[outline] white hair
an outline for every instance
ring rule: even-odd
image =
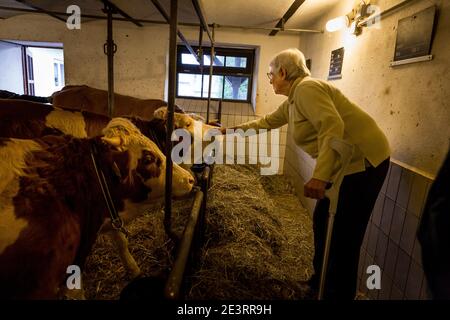
[[[270,66],[272,66],[272,72],[277,73],[279,72],[281,68],[285,69],[287,74],[286,76],[286,80],[295,80],[296,78],[310,76],[311,72],[306,65],[306,61],[303,53],[299,50],[295,48],[291,48],[282,51],[275,56],[270,63]]]

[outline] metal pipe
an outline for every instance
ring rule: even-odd
[[[171,14],[170,27],[169,50],[168,100],[168,114],[167,125],[166,148],[166,170],[165,193],[165,207],[164,226],[167,234],[172,237],[171,226],[171,217],[172,205],[171,201],[172,191],[172,172],[173,166],[171,156],[172,146],[172,142],[171,138],[173,129],[175,97],[176,75],[176,66],[177,48],[176,39],[177,35],[178,5],[178,0],[171,0]]]
[[[201,79],[202,79],[201,84],[201,95],[203,95],[203,83],[204,67],[203,50],[202,46],[203,38],[203,30],[201,26],[199,29],[199,46],[197,54],[199,59]]]
[[[245,29],[252,30],[275,30],[287,32],[300,33],[304,32],[307,33],[324,33],[324,30],[294,29],[285,29],[273,27],[242,26],[217,24],[214,24],[215,28]],[[28,9],[12,7],[0,6],[0,10],[13,11],[32,13],[42,13],[51,14],[68,17],[72,14],[67,13],[47,10],[45,11]],[[160,24],[165,25],[169,23],[167,22],[155,20],[143,19],[135,19],[137,22],[145,24]],[[85,14],[81,14],[81,17],[84,18],[102,20],[106,20],[107,18],[103,16],[97,15]],[[178,25],[182,26],[193,27],[200,27],[200,24],[192,23],[179,23]],[[119,17],[113,17],[113,20],[120,21],[125,21],[129,22],[130,19]],[[208,26],[212,28],[213,24],[210,24]]]
[[[369,22],[373,24],[376,19],[379,18],[385,17],[393,13],[394,13],[395,10],[399,9],[404,6],[413,2],[417,0],[406,0],[402,2],[401,2],[396,5],[392,6],[392,7],[385,10],[380,13],[373,16],[371,16],[365,19],[358,23],[358,27],[366,26]]]
[[[221,123],[222,107],[222,99],[219,100],[218,111],[218,122]]]
[[[201,3],[198,2],[198,0],[192,0],[192,3],[199,19],[200,21],[201,26],[203,29],[207,34],[211,42],[215,41],[214,40],[214,36],[211,33],[209,29],[208,24],[205,17],[203,13],[204,11],[202,7]]]
[[[111,7],[112,8],[114,8],[114,10],[125,18],[126,18],[131,22],[135,24],[136,26],[143,27],[143,26],[140,22],[133,18],[114,4],[112,3],[108,0],[101,0],[103,3]]]
[[[285,24],[297,10],[305,1],[306,0],[294,0],[294,1],[283,16],[278,22],[276,25],[277,28],[281,28],[283,30]],[[269,36],[274,36],[276,35],[278,31],[276,30],[272,30],[269,34]]]
[[[190,217],[186,225],[175,262],[172,270],[167,281],[165,288],[165,297],[169,299],[178,299],[179,297],[181,285],[187,262],[194,234],[194,232],[198,219],[204,196],[202,191],[198,190],[196,194]]]
[[[111,118],[114,113],[114,55],[117,49],[117,47],[114,42],[113,37],[113,21],[112,16],[113,12],[113,8],[106,4],[104,10],[107,14],[108,19],[107,20],[107,41],[104,46],[104,50],[106,50],[107,57],[108,89],[108,113]]]
[[[208,97],[207,106],[207,110],[206,123],[210,122],[209,121],[210,108],[211,92],[212,81],[213,71],[213,63],[215,58],[214,41],[214,27],[213,25],[212,32],[212,39],[211,44],[210,61],[209,78]]]
[[[201,63],[197,54],[190,45],[188,41],[181,32],[177,28],[177,34],[178,36],[182,41],[188,50],[196,59],[199,63]],[[167,23],[170,23],[170,18],[158,0],[151,0],[153,4],[163,17],[165,19]]]
[[[289,28],[289,29],[274,27],[267,27],[247,26],[226,25],[220,24],[215,24],[216,29],[217,28],[221,28],[240,29],[259,30],[270,31],[282,31],[286,32],[305,33],[324,33],[324,30],[319,30],[303,29]]]

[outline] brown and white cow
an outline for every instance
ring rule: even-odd
[[[183,159],[183,163],[188,162],[187,164],[182,164],[182,166],[191,166],[189,164],[205,162],[209,163],[207,159],[208,155],[204,154],[210,152],[212,146],[210,144],[212,139],[217,140],[217,142],[223,141],[222,133],[219,126],[216,125],[206,124],[204,118],[195,114],[189,113],[182,113],[174,112],[174,116],[173,129],[183,129],[187,131],[191,137],[191,149],[190,153],[191,157],[185,158]],[[154,118],[167,121],[168,115],[167,107],[159,107],[154,114]],[[195,152],[197,148],[202,150],[200,153]]]
[[[127,203],[133,204],[160,196],[163,185],[165,160],[156,146],[145,136],[137,134],[139,130],[126,119],[114,119],[105,130],[106,136],[87,139],[82,139],[69,136],[48,136],[38,139],[26,140],[6,138],[0,138],[0,181],[4,182],[0,188],[0,299],[49,299],[57,297],[57,288],[64,282],[67,266],[75,264],[82,266],[96,238],[97,232],[108,216],[108,212],[97,178],[91,156],[92,149],[96,149],[97,164],[104,173],[116,208],[120,211],[126,210]],[[193,181],[189,174],[181,170],[174,170],[177,191],[179,196],[191,192]]]
[[[94,88],[84,85],[68,85],[61,90],[52,94],[52,103],[54,106],[85,110],[101,114],[108,115],[108,92],[104,90]],[[116,94],[114,96],[114,111],[112,115],[113,117],[131,115],[138,116],[148,120],[152,119],[154,111],[161,106],[168,106],[166,101],[155,99],[139,99],[134,97]],[[178,107],[176,107],[177,112],[184,112]]]

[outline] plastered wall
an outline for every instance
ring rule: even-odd
[[[346,48],[341,79],[332,82],[373,117],[387,135],[392,148],[392,159],[411,169],[430,177],[435,175],[448,149],[450,132],[450,0],[417,0],[381,20],[380,28],[364,28],[363,33],[358,37],[350,35],[348,31],[332,33],[302,35],[300,47],[307,57],[312,59],[312,73],[314,77],[326,79],[328,75],[331,51],[342,47]],[[432,49],[434,59],[430,62],[423,62],[390,68],[388,63],[393,60],[398,20],[411,15],[432,5],[437,5],[439,11],[438,22]],[[328,20],[349,12],[353,4],[353,0],[342,0],[333,10],[322,17],[313,28],[323,28]],[[400,2],[400,0],[371,1],[379,5],[382,11]]]
[[[81,30],[69,30],[64,23],[44,15],[34,15],[29,14],[17,16],[0,21],[0,39],[28,40],[32,41],[59,42],[63,43],[66,79],[66,84],[85,84],[100,88],[107,89],[107,60],[103,50],[103,45],[106,40],[106,21],[95,21],[82,23]],[[114,22],[114,40],[118,47],[115,57],[115,92],[131,95],[142,98],[147,97],[162,99],[164,94],[164,83],[166,75],[166,53],[168,46],[168,28],[160,25],[150,25],[140,29],[133,24],[121,22]]]

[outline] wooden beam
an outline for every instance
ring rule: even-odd
[[[276,28],[283,28],[285,23],[288,21],[288,20],[297,10],[305,1],[306,0],[295,0],[283,16],[278,22],[275,27]],[[271,36],[273,36],[277,34],[278,32],[278,30],[273,30],[268,34]]]

